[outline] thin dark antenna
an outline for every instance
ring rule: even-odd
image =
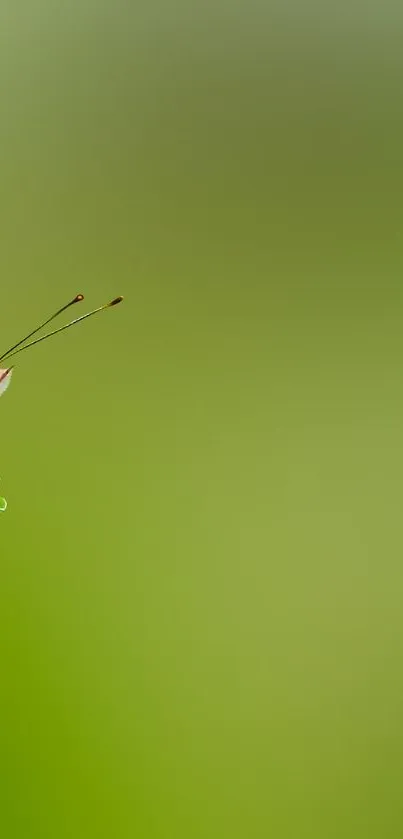
[[[75,302],[79,302],[83,299],[83,295],[77,295],[77,297],[50,318],[43,324],[31,333],[0,357],[0,361],[6,358],[9,358],[71,327],[100,312],[116,305],[123,300],[122,296],[116,297],[111,301],[75,319],[61,327],[50,332],[22,346],[21,345],[30,337],[42,328],[59,314],[64,311]]]
[[[0,361],[1,361],[11,354],[15,354],[12,352],[19,347],[35,334],[47,325],[53,320],[73,305],[84,300],[84,294],[77,294],[76,297],[56,312],[31,332],[18,342],[10,348],[0,357]]]

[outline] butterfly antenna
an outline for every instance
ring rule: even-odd
[[[110,308],[123,301],[123,296],[116,297],[111,301],[71,321],[63,326],[48,333],[23,346],[19,346],[25,341],[34,334],[47,323],[71,305],[76,302],[84,298],[81,294],[76,298],[60,310],[40,327],[12,348],[4,355],[0,357],[0,361],[6,357],[9,358],[73,326],[100,312]]]

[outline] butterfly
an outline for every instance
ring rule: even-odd
[[[83,294],[77,294],[73,299],[53,314],[37,327],[22,339],[15,344],[0,356],[0,362],[7,362],[13,356],[67,329],[100,312],[115,306],[123,300],[123,296],[118,296],[111,301],[73,320],[66,324],[39,337],[32,341],[29,340],[58,316],[75,304],[84,300]],[[14,365],[0,368],[0,396],[5,392],[11,381]],[[7,507],[7,503],[6,499],[0,496],[0,512],[4,512]]]

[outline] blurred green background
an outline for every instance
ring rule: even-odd
[[[401,97],[403,10],[397,3],[218,2],[188,3],[33,0],[0,5],[1,341],[5,349],[80,290],[88,308],[124,293],[124,305],[20,356],[10,388],[1,402],[1,488],[10,506],[1,519],[0,640],[1,836],[22,838],[213,839],[227,837],[396,837],[401,832],[403,751],[403,599],[401,486],[403,470],[403,106]]]

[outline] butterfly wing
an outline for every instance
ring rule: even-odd
[[[9,369],[1,369],[0,367],[0,396],[2,395],[7,388],[10,382],[12,373],[12,370],[8,368]]]

